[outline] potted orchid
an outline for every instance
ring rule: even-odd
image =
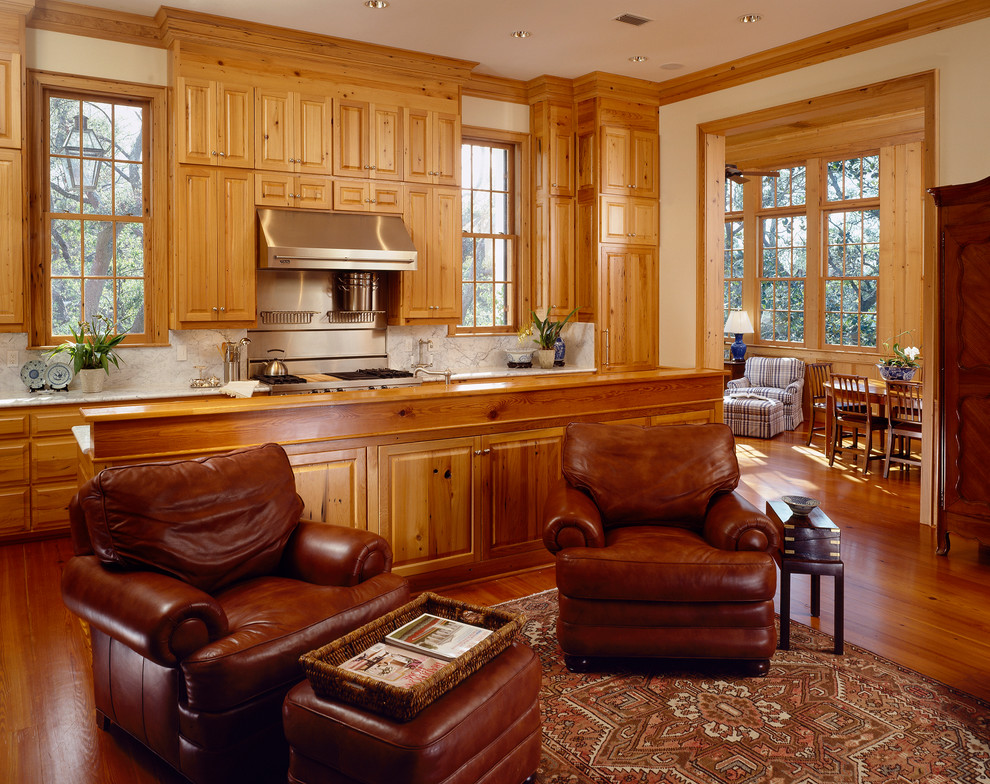
[[[920,366],[920,349],[914,346],[902,348],[896,340],[903,335],[910,334],[910,329],[883,343],[884,351],[892,350],[892,355],[885,357],[877,365],[881,378],[885,380],[911,380]],[[892,348],[887,347],[892,343]]]
[[[552,368],[554,364],[555,344],[560,335],[562,329],[579,308],[575,307],[560,321],[552,321],[548,310],[546,315],[542,317],[535,311],[531,311],[532,323],[521,330],[517,336],[520,342],[530,337],[538,346],[536,353],[538,362],[542,368]]]
[[[119,367],[120,358],[116,351],[117,347],[125,337],[126,333],[114,334],[112,322],[101,314],[97,314],[88,322],[79,322],[78,331],[70,326],[71,339],[56,347],[48,353],[53,356],[62,353],[67,353],[73,359],[73,370],[80,378],[84,392],[97,392],[102,390],[102,381],[109,376],[109,364]]]

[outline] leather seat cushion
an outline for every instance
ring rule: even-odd
[[[201,459],[106,468],[83,486],[77,497],[85,517],[93,550],[103,563],[124,570],[159,570],[210,594],[235,582],[276,571],[287,540],[298,523],[303,505],[295,490],[295,479],[283,448],[270,444]]]
[[[557,553],[556,570],[558,588],[562,594],[573,598],[649,602],[748,602],[772,599],[776,589],[776,569],[771,555],[759,552],[720,550],[707,543],[702,536],[682,528],[644,525],[616,528],[606,533],[606,546],[602,548],[572,547]]]
[[[732,491],[738,483],[739,472],[731,429],[724,424],[682,425],[653,427],[572,423],[566,427],[563,451],[563,472],[570,484],[588,493],[601,513],[605,527],[649,520],[658,520],[700,528],[710,500],[715,493]]]
[[[538,696],[541,683],[540,661],[531,649],[515,642],[509,648],[405,723],[335,700],[317,698],[307,681],[289,691],[283,710],[284,731],[291,747],[290,780],[316,784],[324,782],[361,782],[365,784],[424,784],[485,782],[515,784],[535,772],[539,763],[541,740]]]
[[[387,572],[352,587],[321,586],[281,577],[263,577],[243,582],[216,595],[228,618],[229,634],[201,648],[182,662],[187,709],[191,711],[214,712],[227,711],[272,689],[283,688],[304,678],[298,658],[303,653],[321,646],[386,613],[408,600],[408,586],[403,578]]]

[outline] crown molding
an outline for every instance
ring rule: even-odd
[[[32,28],[158,48],[162,48],[161,31],[153,18],[140,15],[54,0],[38,0],[27,21],[28,27]]]
[[[660,105],[669,104],[744,84],[791,71],[990,17],[990,3],[985,0],[928,0],[917,4],[753,55],[659,83]]]
[[[473,73],[470,78],[462,87],[462,95],[472,97],[524,104],[528,102],[527,95],[527,83],[518,80],[484,74]]]

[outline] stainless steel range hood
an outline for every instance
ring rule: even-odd
[[[259,268],[346,270],[411,270],[417,268],[417,251],[401,218],[393,215],[338,213],[304,210],[263,208],[258,210],[260,225]]]

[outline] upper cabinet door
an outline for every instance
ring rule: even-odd
[[[294,164],[290,162],[292,143],[292,129],[290,125],[290,96],[288,92],[264,90],[258,89],[256,97],[256,114],[258,127],[256,135],[256,150],[255,159],[258,168],[281,171],[293,171]]]
[[[24,228],[22,219],[23,187],[21,164],[21,152],[17,150],[0,150],[0,324],[20,326],[24,323],[24,302],[25,298],[23,256]]]
[[[601,191],[626,194],[632,186],[629,168],[631,155],[630,149],[631,139],[630,129],[605,126],[601,129],[602,147],[601,155],[602,165],[602,174]]]
[[[252,168],[254,164],[253,135],[253,88],[223,83],[217,89],[219,101],[219,125],[218,156],[220,165],[242,168]]]
[[[434,126],[433,136],[434,140],[433,155],[434,183],[455,186],[460,186],[459,168],[460,162],[460,147],[461,129],[459,116],[455,114],[434,113],[431,121]]]
[[[333,174],[340,176],[346,176],[367,178],[370,174],[369,149],[369,121],[370,105],[366,102],[347,99],[339,99],[334,101],[333,113],[334,153]]]
[[[404,127],[404,179],[409,182],[430,183],[433,181],[431,148],[433,143],[430,114],[427,110],[411,109],[406,108],[403,113]]]
[[[21,134],[21,56],[18,52],[0,52],[0,147],[21,148]]]
[[[331,170],[330,135],[331,99],[325,96],[296,94],[293,111],[295,121],[294,145],[295,149],[295,171],[302,173],[329,174]]]
[[[654,132],[641,130],[633,130],[631,141],[631,160],[630,164],[631,190],[632,195],[647,197],[654,197],[658,195],[658,184],[657,180],[658,166],[658,134]]]
[[[400,107],[374,104],[371,110],[370,145],[370,162],[373,177],[382,179],[401,180],[403,175],[402,156],[402,134],[401,127],[402,113]]]
[[[216,165],[218,157],[217,142],[217,112],[218,102],[217,93],[218,85],[215,81],[179,77],[177,81],[177,92],[180,104],[179,115],[176,119],[178,154],[179,161],[185,163]]]
[[[550,105],[548,111],[550,184],[550,194],[560,196],[571,196],[574,192],[574,138],[572,124],[572,110],[568,107]]]
[[[403,112],[404,158],[404,179],[409,182],[452,185],[459,186],[460,142],[460,118],[456,115],[418,109],[407,109]]]

